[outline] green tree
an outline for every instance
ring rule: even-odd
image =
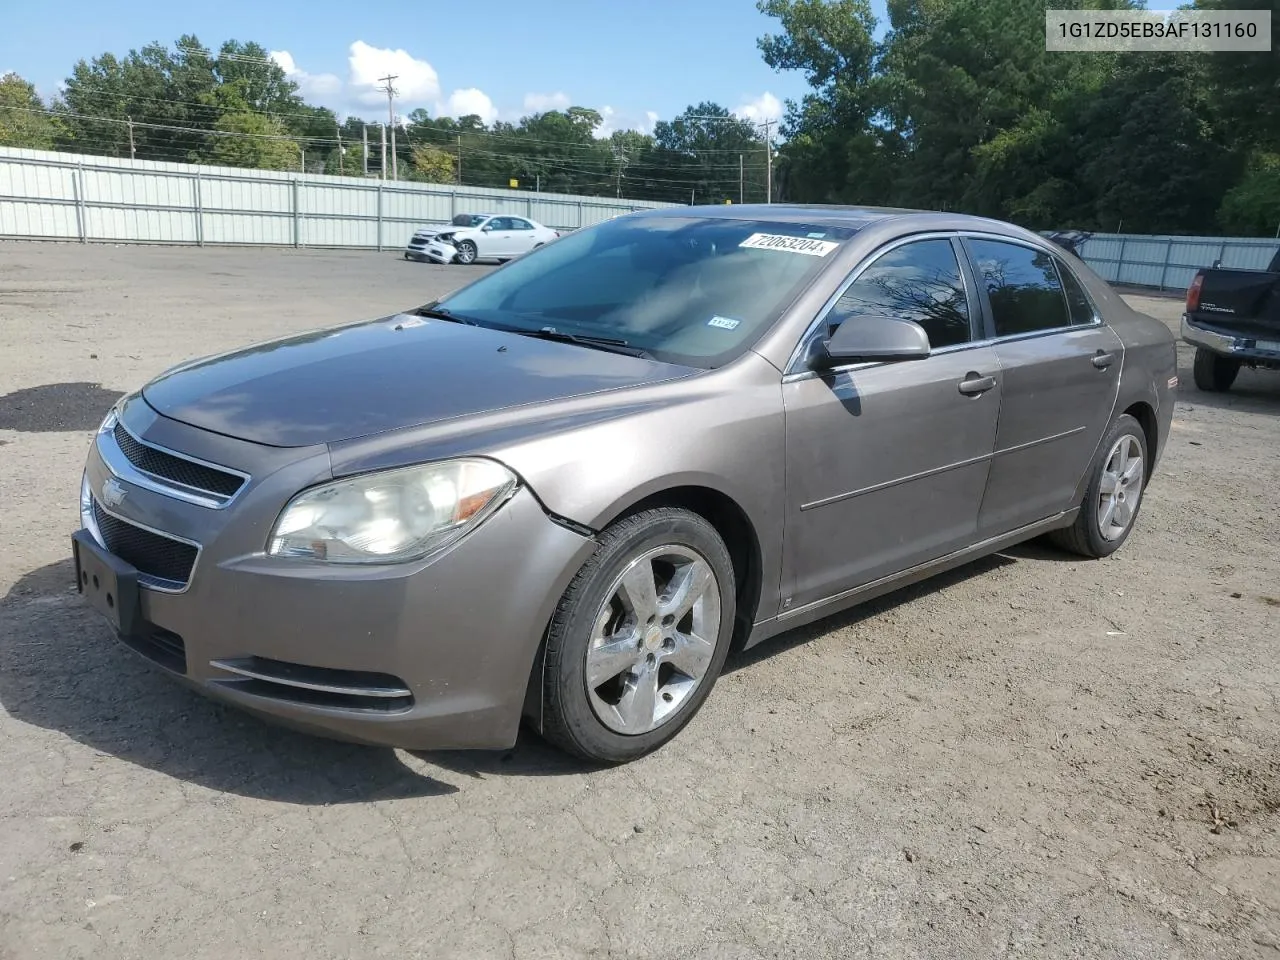
[[[8,73],[0,76],[0,145],[48,150],[53,148],[56,136],[56,129],[33,85],[23,79],[15,73]]]
[[[212,159],[215,163],[228,166],[270,170],[300,170],[303,148],[297,141],[288,138],[283,126],[279,122],[261,114],[242,112],[224,115],[215,125],[216,136]]]
[[[1250,158],[1242,178],[1225,195],[1217,217],[1226,232],[1247,236],[1275,236],[1280,234],[1280,154],[1257,151]]]
[[[443,148],[429,144],[413,145],[411,154],[413,179],[439,184],[455,182],[455,157]]]

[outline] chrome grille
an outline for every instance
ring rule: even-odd
[[[243,476],[225,471],[158,449],[135,438],[121,423],[116,423],[112,436],[125,458],[137,469],[159,480],[208,494],[222,500],[228,500],[236,494],[246,482]]]

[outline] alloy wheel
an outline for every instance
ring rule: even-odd
[[[1098,528],[1101,535],[1107,542],[1116,540],[1124,535],[1136,514],[1143,490],[1144,470],[1142,447],[1137,437],[1126,433],[1116,441],[1104,462],[1098,496],[1099,500],[1097,515]]]
[[[632,561],[613,583],[597,615],[585,657],[585,679],[591,708],[603,725],[618,733],[633,735],[647,733],[668,721],[705,679],[712,661],[721,625],[720,586],[711,565],[700,554],[686,546],[666,545],[651,549]]]

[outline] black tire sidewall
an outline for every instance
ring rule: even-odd
[[[1104,557],[1116,552],[1128,539],[1136,525],[1145,500],[1145,489],[1150,470],[1149,453],[1145,434],[1137,419],[1127,414],[1123,414],[1114,420],[1100,445],[1098,454],[1091,468],[1092,473],[1082,506],[1080,519],[1093,556]],[[1098,527],[1099,497],[1103,469],[1114,445],[1123,435],[1131,435],[1136,438],[1142,451],[1144,472],[1142,488],[1143,492],[1133,516],[1123,534],[1115,540],[1105,540]]]
[[[592,761],[611,763],[625,762],[649,753],[674,737],[694,716],[712,690],[729,651],[736,613],[734,572],[729,552],[712,525],[700,516],[681,509],[661,508],[629,517],[605,533],[600,549],[566,591],[549,630],[544,676],[546,705],[563,746]],[[609,729],[597,718],[589,700],[585,678],[585,656],[597,613],[615,579],[636,555],[668,543],[693,549],[707,561],[716,575],[720,590],[721,624],[712,661],[700,685],[668,722],[648,733],[635,735],[619,734]]]
[[[1193,375],[1197,388],[1204,392],[1224,392],[1230,389],[1236,378],[1241,366],[1240,360],[1222,356],[1202,347],[1198,347],[1193,361]]]

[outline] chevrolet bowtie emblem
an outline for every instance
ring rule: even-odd
[[[103,484],[101,490],[101,499],[106,504],[113,507],[117,506],[123,502],[127,495],[127,490],[119,481],[114,478],[108,478]]]

